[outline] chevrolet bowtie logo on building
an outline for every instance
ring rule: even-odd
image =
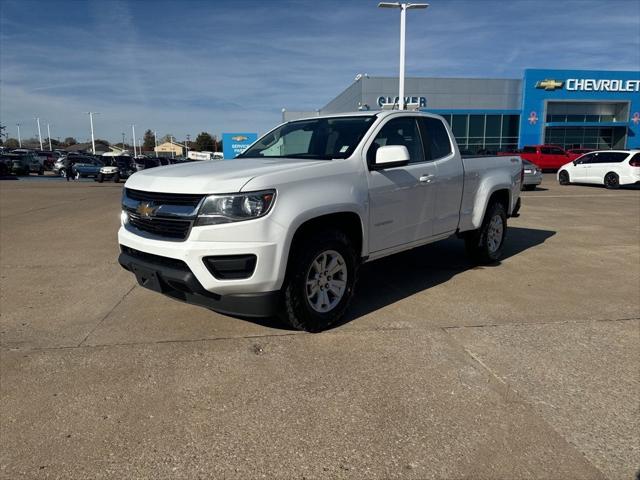
[[[563,87],[564,83],[563,81],[559,81],[551,79],[544,79],[546,80],[539,81],[536,83],[535,88],[539,89],[543,89],[548,91],[552,91],[557,89],[561,89]]]
[[[137,213],[143,217],[150,217],[154,215],[157,208],[152,202],[144,202],[146,203],[141,203],[137,206],[136,211]]]
[[[246,136],[239,135],[232,137],[232,140],[236,142],[242,142],[248,139],[248,137]]]

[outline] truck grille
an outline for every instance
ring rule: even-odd
[[[158,236],[184,240],[188,235],[192,222],[189,220],[177,220],[158,217],[143,217],[131,210],[127,210],[130,225],[140,230],[148,232]]]
[[[129,225],[134,228],[160,237],[179,240],[185,240],[197,215],[198,206],[205,195],[199,194],[183,194],[141,191],[125,188],[123,199],[123,209],[127,212]]]
[[[186,194],[164,193],[140,191],[126,188],[125,191],[126,196],[131,199],[143,202],[152,202],[156,205],[172,205],[191,206],[196,207],[205,195],[198,194]]]

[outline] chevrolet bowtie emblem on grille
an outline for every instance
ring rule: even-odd
[[[140,215],[144,217],[149,217],[153,216],[157,208],[158,207],[154,206],[152,202],[145,202],[139,204],[136,209],[136,212]]]
[[[548,91],[552,91],[556,89],[560,89],[563,87],[564,83],[563,81],[558,81],[551,79],[546,79],[542,81],[538,81],[535,86],[535,88],[539,89],[543,89]]]
[[[247,136],[239,135],[232,137],[232,140],[237,142],[241,142],[247,140],[248,138]]]

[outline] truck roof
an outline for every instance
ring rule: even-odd
[[[403,114],[406,115],[422,115],[426,116],[439,117],[439,115],[428,112],[412,110],[368,110],[366,111],[359,111],[330,114],[320,115],[316,117],[308,117],[292,120],[293,121],[315,118],[331,118],[342,117],[365,116],[377,116],[381,118],[391,115]]]

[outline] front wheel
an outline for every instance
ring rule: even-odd
[[[284,306],[282,314],[285,321],[295,329],[311,332],[318,332],[326,329],[337,322],[344,314],[352,298],[356,282],[357,272],[357,255],[345,233],[333,229],[314,233],[297,242],[290,255],[287,277],[283,288]]]
[[[610,173],[607,173],[604,179],[604,185],[605,185],[607,189],[618,189],[620,186],[619,181],[619,177],[617,174],[613,172],[608,172]]]
[[[59,176],[63,178],[66,177],[66,170],[64,169],[60,169],[58,173],[59,173]]]
[[[119,173],[116,173],[113,178],[114,183],[119,183],[120,179],[120,177]]]
[[[568,185],[570,184],[570,180],[569,173],[564,170],[560,172],[558,176],[560,186],[561,185]]]
[[[495,202],[488,207],[486,214],[480,229],[470,232],[465,235],[465,246],[468,254],[475,262],[483,264],[495,262],[502,256],[504,240],[506,235],[507,225],[507,219],[505,209],[501,203]]]
[[[97,180],[99,183],[103,183],[104,179],[104,177],[102,173],[99,173],[97,176]]]
[[[42,166],[38,172],[39,177],[40,176],[44,175],[44,169]]]

